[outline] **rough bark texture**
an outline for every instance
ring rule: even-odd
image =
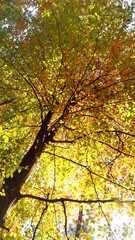
[[[10,178],[5,178],[4,183],[2,188],[5,192],[5,196],[0,196],[0,228],[3,228],[8,230],[4,225],[7,217],[17,203],[20,197],[20,191],[23,185],[26,181],[32,172],[38,159],[48,144],[52,139],[55,134],[55,132],[49,132],[48,129],[48,125],[51,119],[52,115],[52,111],[49,111],[43,121],[40,129],[37,135],[33,144],[24,157],[18,167],[22,167],[21,173],[18,172],[18,168],[13,174],[13,178],[9,177]]]

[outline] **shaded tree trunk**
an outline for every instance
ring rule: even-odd
[[[32,172],[36,164],[38,159],[46,147],[53,138],[55,134],[55,131],[50,131],[49,133],[48,126],[52,116],[52,111],[49,111],[43,121],[40,129],[37,135],[33,144],[26,154],[23,158],[20,164],[13,174],[13,177],[5,178],[4,181],[3,188],[2,186],[1,193],[4,189],[5,195],[6,196],[0,196],[0,228],[6,229],[8,230],[4,225],[7,217],[17,203],[20,198],[20,191],[23,185],[26,181]],[[19,174],[18,169],[19,168],[21,168],[21,172]]]

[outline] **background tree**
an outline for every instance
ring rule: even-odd
[[[89,221],[99,223],[100,216],[106,219],[107,226],[102,230],[108,232],[108,238],[117,239],[110,225],[111,218],[110,209],[118,211],[122,202],[130,215],[134,207],[134,139],[135,135],[133,131],[134,117],[134,102],[133,98],[134,82],[133,32],[129,25],[132,21],[132,15],[133,7],[121,1],[83,1],[71,0],[63,1],[19,0],[10,1],[6,0],[1,2],[0,18],[1,22],[0,54],[1,76],[0,81],[1,101],[0,99],[1,119],[0,133],[1,137],[1,164],[0,225],[4,239],[43,239],[61,239],[64,235],[68,240],[68,222],[73,219],[79,204],[83,204],[83,211],[94,209],[94,213],[89,216]],[[8,228],[12,230],[7,233]]]

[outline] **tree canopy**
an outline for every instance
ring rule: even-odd
[[[0,5],[0,115],[0,172],[1,176],[0,181],[1,186],[0,199],[0,217],[1,239],[73,239],[97,239],[101,237],[105,239],[123,239],[130,237],[131,231],[125,224],[122,230],[114,229],[111,224],[114,213],[128,214],[131,219],[135,205],[135,157],[134,144],[135,140],[134,125],[134,93],[135,81],[134,52],[133,48],[134,40],[133,30],[131,26],[133,14],[133,6],[120,0],[66,0],[62,1],[54,0],[1,0]],[[70,234],[71,224],[76,230],[76,235]],[[85,228],[81,227],[85,220]]]

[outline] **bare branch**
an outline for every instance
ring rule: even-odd
[[[134,81],[135,79],[125,79],[127,80],[122,80],[124,81],[120,80],[122,81],[118,80],[116,82],[112,83],[109,85],[98,90],[99,91],[101,91],[111,87],[117,84],[119,84],[123,82],[130,81]]]
[[[135,158],[135,156],[124,152],[116,148],[105,142],[99,140],[93,139],[96,141],[100,143],[104,144],[108,146],[114,150],[124,155]]]
[[[118,133],[130,136],[135,137],[135,134],[133,134],[121,131],[117,130],[105,130],[103,131],[97,131],[94,133],[101,133],[105,132],[112,133]]]
[[[67,235],[67,218],[66,209],[64,201],[62,203],[64,212],[65,220],[65,227],[64,225],[65,229],[65,233],[68,240],[69,240],[68,236]]]
[[[9,61],[3,57],[1,59],[3,60],[14,68],[15,71],[16,69],[16,71],[22,78],[23,79],[27,82],[27,83],[32,89],[38,101],[41,112],[41,118],[43,122],[43,111],[41,102],[37,94],[37,92],[40,96],[40,94],[38,90],[35,86],[31,80],[29,75],[27,73],[22,65],[17,59],[16,57],[16,61],[17,63],[21,69],[25,74],[28,78],[28,79],[25,77],[23,73],[22,74],[18,67],[15,66],[14,63]],[[11,55],[14,59],[14,55],[11,50],[7,47],[6,47],[8,51]]]
[[[97,176],[105,180],[106,181],[107,181],[113,184],[126,190],[135,192],[135,190],[134,190],[130,188],[126,188],[126,187],[119,184],[115,182],[110,179],[104,177],[99,174],[95,173],[96,172],[91,171],[87,165],[84,165],[74,161],[74,160],[66,158],[62,156],[55,154],[55,157],[56,156],[63,159],[68,161],[72,163],[82,167],[86,169],[88,171],[92,173],[92,174]],[[50,152],[46,151],[43,152],[46,153],[47,153],[51,155],[54,155],[54,154]]]
[[[48,205],[46,205],[46,206],[43,210],[40,217],[38,222],[34,230],[34,231],[33,235],[32,240],[34,240],[36,236],[36,232],[39,226],[46,211],[47,211]]]
[[[96,203],[108,203],[113,202],[115,203],[116,201],[127,203],[129,202],[134,203],[135,201],[135,200],[128,200],[130,199],[122,201],[121,201],[116,198],[111,199],[107,199],[103,200],[102,199],[90,200],[81,200],[69,198],[61,198],[51,199],[47,199],[40,197],[29,194],[20,194],[19,197],[19,199],[25,198],[29,198],[37,200],[44,202],[54,203],[58,202],[56,203],[61,202],[59,203],[68,202],[83,203],[89,204]]]
[[[14,101],[16,99],[14,98],[10,100],[5,100],[5,101],[0,103],[0,107],[4,106]]]
[[[112,229],[111,230],[111,226],[106,215],[105,214],[102,207],[101,203],[99,201],[99,206],[103,215],[105,218],[107,223],[110,230],[110,233],[111,231],[114,237],[114,239],[116,239],[117,240],[117,239]],[[99,196],[97,191],[96,188],[96,186],[92,175],[90,172],[90,175],[94,189],[95,192],[98,200],[99,200]]]

